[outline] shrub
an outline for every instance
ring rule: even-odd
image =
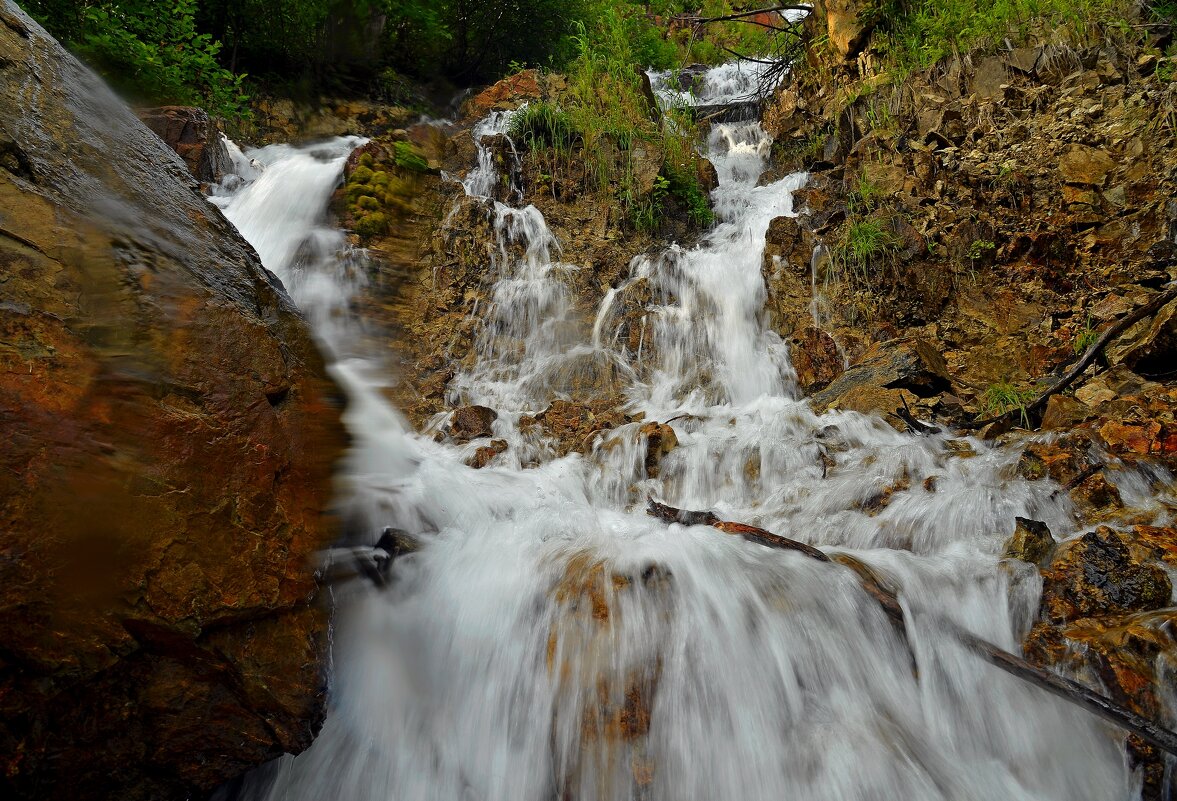
[[[371,236],[385,233],[388,229],[388,220],[385,214],[379,211],[375,211],[366,214],[359,218],[355,225],[355,232],[365,236]]]
[[[554,104],[544,102],[530,103],[521,109],[513,118],[508,132],[512,139],[527,146],[531,149],[552,147],[561,150],[569,149],[580,137],[570,116]]]

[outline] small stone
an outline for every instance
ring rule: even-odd
[[[496,411],[488,407],[477,405],[472,405],[457,409],[453,412],[449,424],[449,430],[455,440],[464,441],[490,436],[492,432],[492,425],[498,416]]]

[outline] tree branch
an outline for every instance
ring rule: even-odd
[[[971,633],[952,621],[936,616],[936,620],[950,632],[967,648],[985,660],[1016,677],[1033,684],[1085,709],[1138,736],[1170,754],[1177,755],[1177,734],[1078,683],[1035,665]],[[820,562],[837,563],[854,571],[858,576],[863,589],[877,601],[885,614],[905,632],[904,614],[895,591],[885,586],[870,568],[849,555],[840,554],[832,558],[814,547],[749,525],[722,521],[711,511],[685,511],[649,499],[648,514],[668,522],[675,522],[685,525],[706,525],[768,547],[798,551]]]
[[[1170,302],[1177,300],[1177,286],[1174,286],[1156,296],[1153,300],[1130,313],[1105,331],[1074,366],[1057,381],[1025,407],[1016,408],[992,417],[964,424],[961,428],[967,430],[977,429],[995,422],[1001,421],[1042,408],[1051,396],[1065,389],[1078,378],[1095,359],[1108,343],[1117,338],[1128,329],[1145,318],[1153,315]]]

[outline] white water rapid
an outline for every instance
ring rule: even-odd
[[[612,290],[593,321],[574,320],[569,265],[538,209],[485,201],[503,246],[487,268],[488,291],[474,365],[451,383],[455,401],[496,408],[495,435],[511,445],[499,460],[478,471],[463,464],[477,444],[447,445],[413,432],[379,394],[383,368],[367,355],[349,299],[364,277],[364,263],[325,222],[327,202],[354,139],[301,148],[275,146],[246,154],[265,168],[215,200],[305,309],[351,400],[345,421],[356,441],[342,478],[341,504],[373,534],[388,524],[422,534],[424,549],[397,561],[389,590],[357,586],[336,593],[329,714],[321,736],[305,754],[276,762],[245,793],[282,801],[687,801],[1124,800],[1136,797],[1138,780],[1125,765],[1121,735],[1082,712],[989,666],[956,644],[944,619],[1015,651],[1037,603],[1037,573],[1002,569],[997,556],[1018,515],[1046,521],[1061,536],[1076,531],[1066,494],[1052,501],[1052,484],[1011,479],[1018,454],[969,440],[977,455],[965,459],[940,436],[905,436],[872,417],[845,412],[817,416],[796,396],[787,345],[762,325],[762,253],[769,220],[789,213],[803,174],[757,187],[770,142],[757,123],[715,125],[706,147],[721,179],[713,199],[719,223],[700,243],[633,261],[628,282],[650,282],[649,337],[636,352],[617,342]],[[590,456],[559,457],[518,419],[541,411],[579,380],[604,373],[621,385],[633,414],[672,423],[679,442],[650,479],[636,422],[616,430]],[[645,514],[646,494],[685,509],[704,509],[862,560],[900,588],[911,642],[905,643],[848,569],[742,541],[707,527],[667,526]],[[861,504],[900,480],[908,488],[872,517]],[[469,193],[484,194],[495,177],[489,159],[464,183]],[[504,129],[496,117],[479,132]]]

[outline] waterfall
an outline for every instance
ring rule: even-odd
[[[793,212],[792,194],[806,179],[798,174],[758,187],[770,142],[757,123],[715,125],[706,146],[721,180],[712,197],[719,222],[698,244],[634,259],[626,283],[606,293],[591,333],[571,324],[570,277],[579,266],[562,262],[560,244],[535,206],[484,201],[502,247],[487,266],[490,302],[482,307],[473,363],[450,382],[454,399],[496,408],[495,435],[511,443],[505,459],[478,471],[464,465],[470,446],[444,444],[412,432],[379,392],[384,368],[362,346],[362,328],[348,302],[363,280],[363,262],[326,223],[327,202],[355,139],[300,148],[275,146],[244,154],[263,168],[247,182],[214,198],[304,309],[352,400],[345,420],[355,440],[341,483],[342,503],[373,532],[388,524],[423,534],[423,550],[397,561],[389,590],[357,586],[336,592],[329,713],[321,736],[303,756],[279,760],[246,792],[287,801],[725,799],[749,801],[1130,799],[1139,792],[1116,733],[1086,714],[979,661],[953,639],[945,620],[1015,651],[1037,603],[1037,573],[1000,565],[1000,549],[1018,515],[1046,521],[1060,535],[1075,532],[1070,501],[1049,482],[1011,480],[1018,453],[969,439],[970,459],[944,435],[901,435],[878,419],[845,411],[818,416],[797,396],[787,345],[760,323],[765,291],[760,270],[768,223]],[[590,454],[557,457],[517,424],[588,374],[606,373],[620,386],[632,417],[672,422],[679,442],[650,477],[636,422],[618,428]],[[667,526],[644,514],[647,493],[682,508],[704,509],[862,560],[898,587],[909,623],[905,642],[848,570],[789,552],[773,551],[705,527]],[[635,353],[612,336],[618,292],[638,280],[650,282],[649,335]],[[468,194],[487,195],[497,176],[485,151],[464,184]],[[864,501],[898,487],[889,504],[873,515],[863,510]],[[717,71],[704,85],[729,93],[731,76]],[[506,129],[498,116],[475,129],[479,137]]]

